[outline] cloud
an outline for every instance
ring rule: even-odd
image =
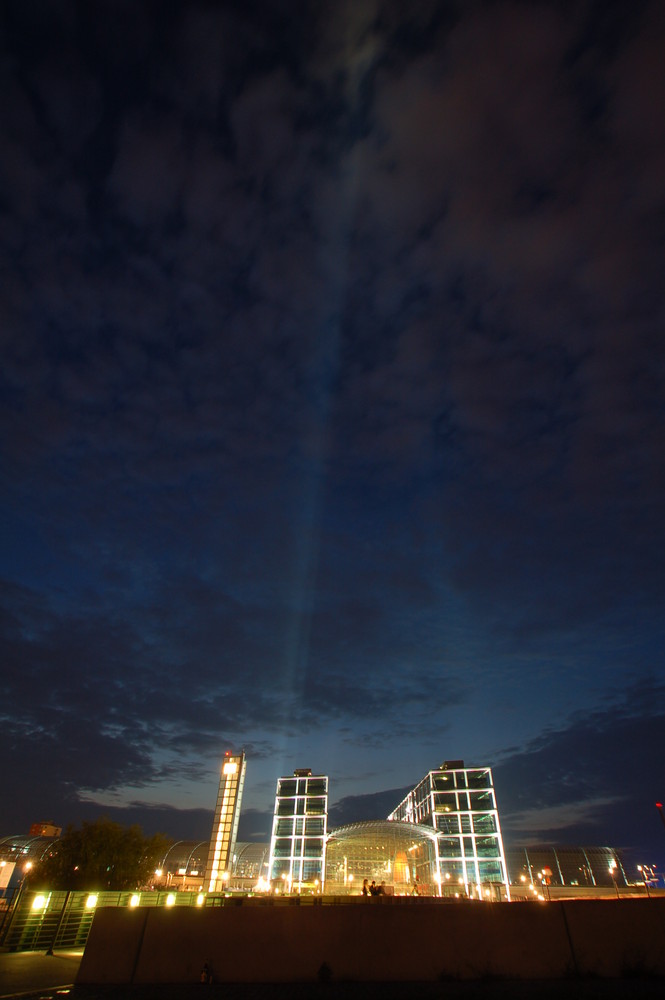
[[[551,836],[556,835],[557,831],[566,832],[572,827],[597,826],[604,810],[624,801],[623,797],[601,798],[584,800],[547,807],[528,809],[510,815],[503,825],[505,835],[527,834],[530,843],[537,842],[538,836],[542,830]]]
[[[662,771],[657,750],[664,721],[662,707],[663,685],[656,677],[646,677],[623,690],[608,691],[604,707],[575,713],[564,727],[550,730],[521,748],[508,750],[494,769],[500,812],[508,841],[525,843],[545,840],[568,843],[607,843],[612,836],[618,847],[631,845],[642,850],[655,850],[660,835],[653,805],[662,786]]]
[[[406,787],[358,795],[344,797],[331,806],[329,813],[329,828],[339,827],[352,823],[370,820],[385,819],[407,794],[410,788]]]
[[[662,41],[665,24],[659,3],[562,11],[550,4],[403,5],[379,2],[338,6],[255,4],[249,11],[192,3],[159,11],[129,3],[101,11],[75,4],[6,3],[0,134],[4,152],[0,240],[8,264],[0,279],[2,493],[5,689],[12,712],[11,746],[68,804],[80,789],[114,789],[201,778],[221,742],[246,737],[262,761],[292,732],[377,752],[398,735],[408,747],[425,740],[418,727],[485,748],[517,718],[516,741],[539,728],[542,691],[552,697],[550,745],[578,755],[601,738],[570,713],[599,704],[598,688],[657,669],[663,593],[662,222]],[[619,815],[605,786],[568,797],[575,815]],[[488,733],[471,722],[493,696],[497,708]],[[524,757],[555,767],[545,744],[529,743]],[[647,720],[641,745],[657,737]]]

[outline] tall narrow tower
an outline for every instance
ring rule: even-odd
[[[221,764],[220,780],[206,870],[206,881],[209,892],[222,891],[228,881],[237,833],[246,768],[246,760],[244,752],[234,755],[227,751]]]

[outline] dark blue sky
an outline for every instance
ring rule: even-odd
[[[103,812],[181,837],[208,836],[221,754],[244,746],[249,757],[242,837],[265,839],[277,775],[305,765],[329,773],[337,817],[383,817],[406,788],[447,757],[494,766],[506,841],[605,844],[632,849],[635,860],[665,863],[665,835],[653,803],[665,795],[663,626],[665,545],[665,282],[665,5],[655,2],[202,2],[5,0],[0,11],[0,304],[1,590],[0,785],[3,833],[22,832],[36,819],[75,823]]]

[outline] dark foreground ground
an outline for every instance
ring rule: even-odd
[[[79,1000],[109,1000],[118,996],[122,1000],[190,1000],[201,998],[201,992],[211,1000],[311,1000],[405,1000],[412,997],[421,1000],[506,1000],[513,997],[517,1000],[547,1000],[557,998],[564,1000],[609,1000],[626,997],[637,1000],[654,1000],[663,996],[664,981],[599,981],[573,984],[558,982],[484,982],[462,983],[381,983],[277,984],[200,987],[198,990],[189,988],[158,989],[114,992],[81,992]],[[72,1000],[78,1000],[79,994],[75,989]]]
[[[434,983],[349,983],[332,981],[324,983],[186,985],[77,987],[75,981],[81,956],[81,952],[58,952],[53,956],[36,953],[0,953],[0,1000],[19,997],[23,1000],[408,1000],[512,1000],[618,1000],[625,997],[634,1000],[661,1000],[665,993],[665,979],[628,978],[615,980],[593,979],[578,980],[508,981],[492,979],[465,982],[449,981]]]
[[[515,981],[431,984],[416,983],[382,984],[346,983],[318,984],[270,984],[159,987],[107,987],[100,990],[73,986],[11,995],[23,1000],[130,1000],[201,1000],[202,993],[210,1000],[314,1000],[406,1000],[412,998],[420,1000],[521,1000],[618,1000],[625,997],[634,1000],[655,1000],[663,996],[663,981],[594,980],[581,983],[555,982],[519,982]]]

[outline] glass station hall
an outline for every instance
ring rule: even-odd
[[[278,780],[269,861],[269,886],[272,891],[338,894],[359,894],[365,879],[382,884],[385,894],[408,894],[495,899],[510,899],[504,852],[490,767],[465,768],[463,761],[447,761],[424,777],[385,820],[352,824],[327,832],[328,778],[304,768]]]
[[[332,830],[326,844],[325,890],[328,895],[360,894],[364,882],[375,884],[385,895],[439,895],[437,882],[438,864],[436,845],[436,835],[432,829],[408,823],[383,820],[354,823]]]

